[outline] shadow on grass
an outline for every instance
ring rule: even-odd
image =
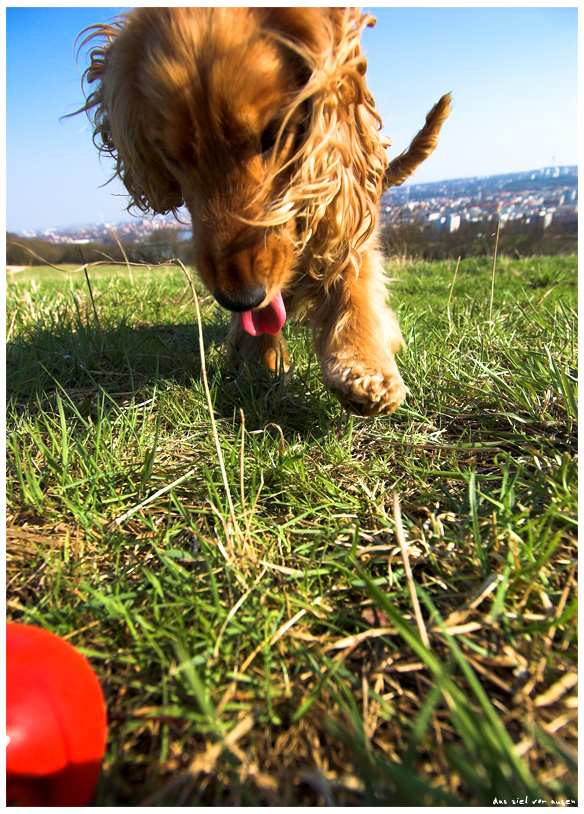
[[[181,382],[200,375],[200,364],[197,325],[188,324],[182,325],[162,324],[131,327],[123,322],[115,326],[100,329],[77,325],[52,329],[37,328],[9,343],[7,350],[7,394],[19,400],[37,399],[57,389],[66,393],[99,389],[110,394],[117,392],[134,392],[162,378]],[[217,326],[206,326],[204,332],[206,344],[210,346],[219,342]]]
[[[93,399],[102,394],[111,402],[120,403],[148,398],[154,388],[176,386],[176,390],[194,390],[200,409],[207,410],[203,389],[198,327],[196,323],[173,324],[165,323],[130,326],[124,322],[93,328],[80,321],[51,328],[37,326],[9,343],[7,349],[7,398],[20,413],[30,412],[59,394],[78,403],[84,399]],[[320,380],[320,369],[315,357],[310,357],[305,370],[273,377],[258,367],[237,369],[226,359],[225,344],[227,325],[225,320],[205,322],[203,329],[207,375],[216,415],[222,418],[240,420],[240,408],[244,411],[247,429],[254,431],[277,423],[286,439],[301,434],[323,435],[334,429],[339,408],[336,400],[324,388]]]

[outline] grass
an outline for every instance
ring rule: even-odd
[[[289,381],[265,381],[257,371],[234,377],[222,347],[228,319],[205,293],[199,295],[209,391],[216,427],[213,433],[202,374],[196,308],[181,269],[91,269],[98,326],[83,274],[39,268],[8,275],[7,564],[9,618],[42,626],[66,638],[88,656],[103,685],[109,713],[109,740],[95,805],[491,805],[495,801],[576,801],[577,379],[576,330],[577,258],[498,259],[491,302],[491,260],[468,260],[455,264],[408,262],[391,265],[393,299],[407,344],[400,366],[412,395],[396,415],[369,420],[347,419],[337,432],[338,404],[322,385],[305,328],[286,328],[296,367]]]

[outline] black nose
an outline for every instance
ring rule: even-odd
[[[230,291],[228,296],[218,288],[214,293],[215,298],[222,307],[234,312],[245,312],[257,307],[262,303],[266,295],[266,291],[263,285],[256,286],[242,289],[238,291]]]

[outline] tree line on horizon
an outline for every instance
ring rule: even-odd
[[[462,222],[456,231],[450,232],[447,227],[439,227],[416,220],[406,224],[399,223],[386,223],[381,229],[381,246],[389,256],[409,257],[427,260],[441,260],[474,257],[492,256],[498,221],[497,216],[488,220],[473,222]],[[537,218],[528,223],[522,220],[511,220],[500,224],[498,248],[498,254],[516,257],[549,256],[575,254],[578,249],[578,219],[555,219],[546,227],[543,218]]]
[[[68,264],[81,265],[85,263],[108,260],[116,264],[123,264],[126,257],[129,262],[157,265],[177,258],[189,264],[190,252],[190,241],[179,238],[178,229],[170,227],[156,230],[146,240],[117,242],[114,237],[82,244],[73,242],[53,243],[43,238],[26,238],[7,232],[6,245],[6,264],[12,266],[57,265]],[[497,218],[470,224],[464,221],[454,233],[416,220],[406,224],[396,223],[382,223],[380,235],[381,247],[389,257],[394,257],[429,260],[441,260],[492,255],[497,224]],[[527,224],[520,221],[509,221],[500,227],[498,253],[516,257],[567,255],[577,253],[577,220],[555,220],[545,228],[542,218]]]

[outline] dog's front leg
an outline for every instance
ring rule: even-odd
[[[320,297],[312,313],[312,319],[317,352],[320,357],[324,383],[347,409],[360,415],[368,416],[395,411],[403,401],[408,391],[403,382],[395,361],[395,354],[404,342],[395,316],[386,304],[387,291],[385,277],[380,255],[374,250],[365,251],[358,276],[350,268],[327,294]]]
[[[233,315],[227,340],[227,349],[229,361],[236,366],[242,364],[260,365],[273,375],[288,372],[290,366],[286,343],[281,332],[273,335],[266,333],[256,336],[252,336],[243,329],[237,315]]]

